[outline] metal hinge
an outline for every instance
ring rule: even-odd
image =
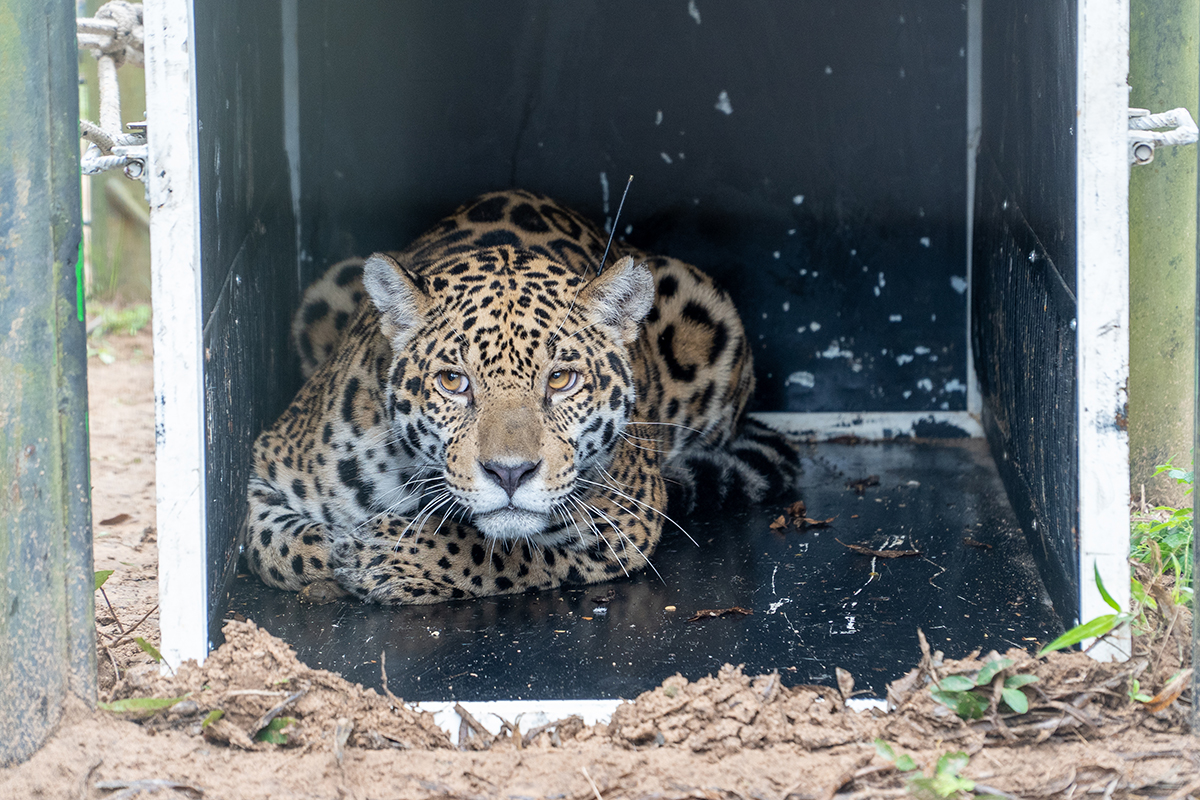
[[[1200,136],[1200,130],[1186,108],[1177,108],[1163,113],[1151,114],[1148,109],[1129,108],[1129,159],[1131,164],[1144,165],[1153,161],[1155,148],[1159,146],[1195,144]],[[1171,130],[1157,131],[1156,128],[1171,128]]]

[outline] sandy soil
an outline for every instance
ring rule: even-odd
[[[523,732],[518,721],[495,737],[480,729],[456,749],[427,714],[418,713],[393,696],[347,683],[335,674],[309,669],[284,644],[247,622],[229,622],[225,644],[202,666],[187,664],[174,676],[163,677],[135,637],[157,644],[152,367],[149,335],[110,338],[115,364],[89,363],[96,568],[114,570],[97,601],[101,699],[184,698],[159,711],[117,713],[73,705],[51,741],[26,764],[0,771],[0,798],[128,798],[136,796],[230,798],[470,798],[482,797],[629,798],[886,798],[922,794],[913,777],[933,775],[939,756],[955,750],[968,754],[962,775],[977,782],[974,793],[1014,797],[1191,797],[1200,790],[1200,749],[1185,728],[1187,697],[1163,685],[1186,663],[1191,616],[1171,609],[1152,620],[1160,634],[1139,644],[1142,656],[1126,664],[1100,665],[1077,653],[1036,661],[1015,650],[1007,673],[1039,676],[1026,690],[1031,709],[1024,715],[999,715],[993,703],[982,719],[966,723],[930,698],[929,681],[980,669],[981,661],[945,662],[937,652],[925,652],[921,667],[891,687],[892,713],[852,712],[842,702],[854,689],[847,674],[839,687],[781,687],[776,676],[747,676],[731,666],[699,682],[666,675],[661,687],[620,708],[609,725],[587,727],[577,718]],[[1128,700],[1128,682],[1135,675],[1149,695],[1165,688],[1161,710]],[[877,737],[914,759],[919,771],[904,773],[876,750]],[[971,788],[943,785],[943,796],[969,797]]]

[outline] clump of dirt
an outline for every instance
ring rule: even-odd
[[[821,749],[873,738],[877,725],[872,715],[848,711],[836,689],[815,686],[781,687],[779,673],[754,677],[746,676],[740,667],[723,666],[716,677],[708,677],[692,682],[677,674],[652,691],[640,695],[634,703],[619,706],[614,713],[607,734],[615,744],[634,747],[676,745],[697,752],[729,753],[745,747],[758,748],[790,742],[808,749]]]
[[[370,749],[427,749],[450,748],[450,740],[428,713],[415,711],[398,698],[348,682],[335,673],[310,668],[299,661],[291,647],[249,622],[230,621],[222,628],[226,641],[200,666],[193,661],[185,662],[173,677],[132,672],[112,690],[115,699],[139,697],[186,698],[149,722],[155,729],[171,728],[241,749],[272,749],[277,743],[291,747],[311,745],[331,750],[347,746]],[[261,741],[264,730],[271,741]]]

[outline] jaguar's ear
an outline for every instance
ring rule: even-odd
[[[625,256],[594,279],[582,290],[579,303],[587,309],[590,318],[615,328],[623,342],[632,342],[638,337],[639,325],[651,308],[655,299],[656,287],[653,276],[644,264],[635,264],[631,256]]]
[[[363,266],[363,283],[371,299],[381,316],[381,329],[394,348],[398,348],[407,342],[424,321],[429,300],[422,287],[423,281],[403,267],[392,257],[384,253],[376,253],[369,257]]]

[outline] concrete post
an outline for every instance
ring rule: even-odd
[[[73,0],[0,0],[0,732],[0,766],[16,763],[33,753],[57,725],[69,694],[95,703],[95,641],[87,434],[86,359],[82,282],[77,270],[81,234],[77,70]]]
[[[1133,167],[1130,186],[1130,338],[1129,414],[1131,496],[1138,500],[1143,484],[1149,504],[1183,505],[1191,502],[1174,483],[1163,478],[1151,479],[1155,465],[1174,457],[1176,465],[1188,469],[1192,444],[1193,377],[1190,370],[1195,358],[1193,331],[1196,291],[1196,254],[1197,146],[1159,148],[1151,165]],[[1131,0],[1130,62],[1131,106],[1158,112],[1184,105],[1197,116],[1200,21],[1200,0]]]

